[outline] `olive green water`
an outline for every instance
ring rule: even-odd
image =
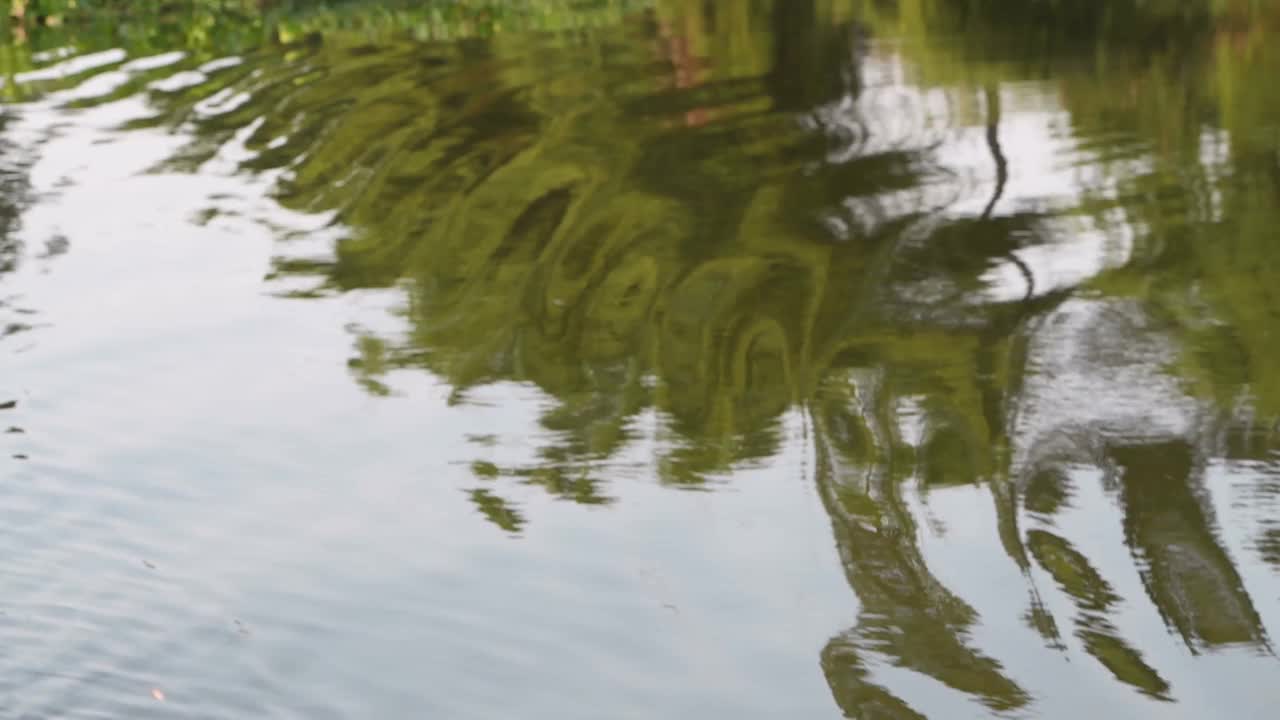
[[[1250,2],[1083,3],[791,0],[698,3],[658,0],[471,10],[349,8],[328,14],[180,13],[30,29],[0,46],[0,401],[0,669],[0,718],[1262,718],[1280,707],[1280,439],[1280,35],[1280,13]]]

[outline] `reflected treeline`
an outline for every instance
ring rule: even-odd
[[[993,712],[1014,712],[1043,698],[979,631],[993,619],[943,580],[921,538],[935,534],[926,506],[976,488],[993,512],[993,556],[974,561],[1009,567],[1023,581],[1021,626],[1047,654],[1082,656],[1119,682],[1155,702],[1180,700],[1175,663],[1122,619],[1151,611],[1190,656],[1243,647],[1269,658],[1270,641],[1243,574],[1278,570],[1274,527],[1260,527],[1245,551],[1227,546],[1207,475],[1216,464],[1272,462],[1280,379],[1271,369],[1279,268],[1270,247],[1280,183],[1275,153],[1280,104],[1257,89],[1280,63],[1268,35],[1275,13],[1249,3],[801,2],[661,2],[641,11],[610,5],[593,32],[479,33],[450,43],[331,30],[272,37],[234,64],[199,65],[194,55],[176,66],[200,75],[181,87],[139,79],[156,111],[146,125],[192,129],[192,141],[170,164],[195,171],[237,142],[249,151],[242,171],[278,174],[277,201],[290,209],[330,214],[343,239],[319,251],[300,237],[282,237],[270,280],[279,295],[301,299],[360,289],[401,289],[407,330],[399,336],[353,327],[352,373],[371,393],[392,393],[397,372],[425,369],[449,383],[456,404],[485,384],[518,380],[546,394],[536,461],[501,466],[477,447],[475,506],[504,530],[517,533],[528,519],[503,497],[505,483],[531,484],[578,503],[606,503],[622,457],[643,448],[665,484],[699,488],[743,465],[767,461],[788,443],[807,442],[848,582],[861,603],[856,623],[829,642],[820,659],[837,702],[851,718],[922,717],[927,713],[884,669],[908,670]],[[1089,529],[1115,512],[1117,544],[1101,556]]]
[[[819,377],[810,358],[841,334],[841,299],[824,289],[834,275],[855,276],[865,262],[862,250],[840,251],[813,211],[840,199],[812,196],[833,175],[858,175],[857,169],[812,166],[817,140],[790,116],[773,112],[772,79],[728,70],[681,88],[664,34],[681,21],[652,14],[653,24],[598,37],[500,36],[445,45],[389,41],[376,47],[347,36],[325,36],[256,57],[180,94],[157,93],[157,124],[196,121],[197,140],[171,161],[174,167],[196,169],[245,128],[253,171],[284,171],[277,200],[290,208],[330,212],[353,233],[329,256],[292,256],[285,245],[274,275],[293,296],[404,284],[412,332],[405,340],[361,335],[353,369],[370,390],[383,392],[387,372],[422,366],[449,380],[460,403],[475,386],[509,378],[534,383],[558,401],[542,420],[556,440],[542,449],[539,467],[501,469],[581,500],[602,501],[595,469],[635,437],[639,415],[659,411],[672,441],[659,462],[666,482],[695,485],[743,460],[771,457],[779,447],[778,417]],[[856,34],[832,26],[824,42],[852,54]],[[816,74],[829,60],[828,53],[791,72]],[[753,19],[757,36],[773,21],[768,14]],[[904,149],[891,165],[911,164],[913,153]],[[801,188],[787,178],[814,174]]]
[[[34,312],[21,298],[6,288],[6,281],[23,263],[27,250],[19,234],[22,213],[29,207],[32,199],[30,168],[33,161],[31,150],[7,137],[15,118],[12,113],[0,110],[0,342],[34,328]],[[47,238],[41,257],[46,259],[62,251],[61,238]]]

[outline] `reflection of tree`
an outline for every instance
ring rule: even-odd
[[[1192,649],[1235,643],[1259,644],[1265,641],[1261,622],[1231,560],[1217,542],[1203,496],[1194,486],[1195,472],[1191,450],[1184,445],[1152,445],[1118,448],[1111,451],[1119,472],[1126,523],[1126,536],[1141,566],[1144,585],[1166,620]]]
[[[197,167],[252,119],[263,118],[248,138],[254,171],[290,167],[278,199],[296,209],[335,209],[355,233],[340,244],[335,258],[291,257],[277,262],[276,277],[314,276],[320,285],[293,295],[407,283],[413,332],[406,343],[362,334],[353,367],[370,390],[386,391],[381,375],[407,366],[425,366],[450,381],[460,402],[474,385],[511,378],[532,382],[558,400],[542,419],[552,438],[536,467],[503,467],[500,474],[542,484],[558,493],[595,503],[606,499],[596,487],[599,468],[635,437],[636,416],[649,407],[660,411],[677,440],[657,458],[666,482],[696,484],[740,461],[771,456],[777,449],[777,420],[812,374],[807,356],[818,308],[841,305],[838,295],[824,291],[831,251],[819,226],[807,237],[795,235],[778,213],[809,214],[809,194],[779,181],[772,187],[724,187],[760,167],[781,178],[799,169],[791,144],[807,141],[803,132],[751,117],[690,132],[671,129],[665,119],[695,104],[733,105],[743,97],[716,98],[711,85],[686,88],[645,109],[587,90],[619,83],[631,71],[566,51],[534,67],[509,61],[527,48],[495,39],[454,46],[393,45],[375,55],[337,40],[291,49],[288,62],[259,57],[184,96],[163,98],[160,117],[188,118],[201,98],[238,93],[246,102],[201,120],[201,138],[173,160],[177,166]],[[334,103],[350,87],[366,88],[356,98]],[[741,160],[725,149],[755,146]],[[674,158],[688,171],[671,173]]]
[[[1272,354],[1248,346],[1271,335],[1233,322],[1231,336],[1185,342],[1201,332],[1221,333],[1223,326],[1205,322],[1207,307],[1187,294],[1188,283],[1205,282],[1214,290],[1216,312],[1245,317],[1257,309],[1276,307],[1265,296],[1272,281],[1253,282],[1269,268],[1259,249],[1261,208],[1253,198],[1276,191],[1276,177],[1248,174],[1224,183],[1225,174],[1187,173],[1172,178],[1161,169],[1151,175],[1134,178],[1134,194],[1159,189],[1161,202],[1151,207],[1129,201],[1126,211],[1151,212],[1153,217],[1131,217],[1131,222],[1166,232],[1164,262],[1176,263],[1169,285],[1145,294],[1139,307],[1120,299],[1083,311],[1079,303],[1049,313],[1047,321],[1019,325],[1032,341],[1031,357],[1023,359],[1025,378],[1010,409],[1014,463],[1010,482],[993,483],[1000,515],[1017,518],[1017,494],[1035,525],[1019,541],[1076,606],[1075,634],[1089,652],[1119,680],[1157,698],[1167,699],[1177,692],[1107,618],[1121,601],[1090,560],[1045,525],[1071,500],[1070,469],[1073,462],[1109,468],[1124,513],[1126,537],[1153,605],[1193,652],[1234,644],[1266,647],[1267,637],[1234,563],[1221,545],[1200,479],[1203,463],[1223,449],[1210,438],[1227,430],[1218,414],[1188,398],[1164,373],[1174,363],[1190,377],[1214,385],[1234,379],[1234,390],[1210,389],[1229,404],[1243,388],[1252,388],[1258,401],[1266,402],[1271,373],[1225,373],[1218,350],[1261,358]],[[1172,229],[1157,215],[1172,216],[1169,200],[1204,197],[1206,185],[1222,195],[1223,214],[1198,213]],[[1236,169],[1255,168],[1248,143],[1234,144]],[[1237,218],[1242,227],[1232,240],[1224,242],[1219,224],[1223,218]],[[1122,272],[1106,280],[1104,287],[1131,292]],[[1082,318],[1083,334],[1062,334],[1074,315]],[[1006,484],[1015,491],[1013,505],[1001,501]],[[1180,356],[1182,344],[1200,349],[1194,357]],[[1069,387],[1063,393],[1048,392],[1046,382]],[[1181,271],[1209,272],[1192,280]],[[1016,22],[1010,22],[1011,33],[1026,33]],[[1151,134],[1164,138],[1170,131],[1162,129]]]
[[[30,309],[15,306],[15,298],[3,291],[5,276],[17,269],[23,258],[24,250],[22,241],[18,234],[22,212],[31,201],[30,150],[4,137],[5,128],[15,119],[11,113],[0,114],[0,340],[31,329]],[[50,255],[54,254],[56,244],[50,246]]]
[[[1078,611],[1075,621],[1078,636],[1083,642],[1087,652],[1094,657],[1120,681],[1156,698],[1168,700],[1169,685],[1143,658],[1140,652],[1130,646],[1108,617],[1121,600],[1113,591],[1110,585],[1093,566],[1087,557],[1076,550],[1068,540],[1045,530],[1034,529],[1027,532],[1027,544],[1036,560],[1072,600]]]
[[[959,691],[982,699],[993,710],[1007,710],[1025,705],[1030,697],[1003,673],[999,663],[972,648],[965,638],[977,612],[936,580],[916,547],[916,524],[898,494],[901,481],[895,460],[865,463],[856,451],[871,437],[891,435],[892,430],[882,425],[878,432],[866,427],[867,418],[847,413],[846,396],[814,413],[814,434],[817,445],[819,489],[833,524],[847,578],[862,604],[857,626],[833,639],[823,652],[822,664],[838,703],[850,717],[919,717],[906,701],[868,678],[868,655],[927,675]],[[852,393],[867,393],[872,424],[877,422],[875,378],[851,389]]]
[[[18,226],[21,210],[27,199],[29,180],[27,171],[28,159],[22,157],[22,152],[12,141],[0,141],[0,273],[10,272],[17,266],[21,250],[15,235]],[[5,126],[12,122],[12,115],[5,113],[0,119],[0,133],[4,132]]]

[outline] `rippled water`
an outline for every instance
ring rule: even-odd
[[[1273,634],[1280,632],[1280,333],[1280,96],[1270,91],[1280,14],[1243,3],[1029,4],[933,0],[694,3],[604,2],[500,19],[366,13],[267,20],[254,14],[38,28],[4,44],[0,157],[0,430],[0,716],[16,718],[694,718],[1265,717],[1280,701]]]

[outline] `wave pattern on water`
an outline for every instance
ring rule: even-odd
[[[1265,77],[1280,57],[1237,39],[1231,21],[1152,18],[1171,45],[1113,37],[1085,11],[1061,20],[1076,34],[1053,49],[1027,49],[1026,32],[1053,33],[1052,22],[922,0],[872,10],[850,3],[744,4],[721,10],[665,1],[592,30],[499,33],[447,42],[334,30],[271,39],[226,56],[195,47],[152,52],[58,45],[10,74],[0,136],[0,339],[5,462],[0,710],[15,717],[162,717],[177,704],[193,717],[490,717],[522,707],[533,717],[643,716],[655,697],[678,714],[776,716],[790,687],[769,659],[803,651],[847,717],[1243,715],[1264,713],[1278,670],[1271,638],[1280,619],[1275,430],[1280,400],[1272,359],[1277,106],[1231,90]],[[720,528],[661,524],[658,511],[792,497],[779,475],[803,475],[848,591],[832,594],[845,615],[813,649],[746,629],[745,620],[803,624],[769,576],[733,572]],[[655,583],[625,566],[648,552],[683,570],[691,603],[649,602]],[[814,517],[780,512],[762,522],[814,533]],[[661,632],[678,615],[682,636]]]

